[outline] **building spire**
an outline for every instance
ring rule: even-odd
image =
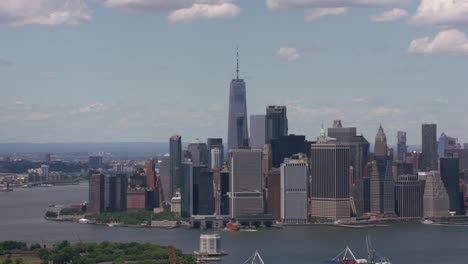
[[[239,51],[238,46],[236,46],[237,58],[237,66],[236,71],[237,75],[236,79],[239,80]]]

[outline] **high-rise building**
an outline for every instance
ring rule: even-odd
[[[41,177],[43,181],[49,181],[49,165],[41,165],[41,173],[42,171]]]
[[[254,216],[263,214],[264,210],[263,202],[262,179],[262,150],[242,149],[232,149],[230,152],[230,187],[230,214],[232,218],[241,218]]]
[[[423,171],[438,170],[437,157],[437,124],[422,124],[422,164],[421,168]]]
[[[407,133],[403,131],[398,131],[397,134],[397,160],[399,161],[403,161],[404,159],[404,155],[407,151],[408,147],[407,146]]]
[[[182,148],[182,144],[181,140],[182,140],[180,135],[175,135],[170,138],[170,183],[169,194],[171,199],[179,188],[180,188],[181,182],[180,180],[181,176]]]
[[[461,146],[458,142],[457,144],[458,139],[453,137],[448,136],[444,133],[442,133],[438,141],[437,153],[439,158],[445,157],[446,151],[448,150],[461,149]]]
[[[272,140],[281,138],[288,135],[288,127],[287,110],[286,106],[269,106],[266,108],[265,125],[265,143],[269,144]]]
[[[190,217],[192,213],[193,209],[193,203],[192,199],[193,195],[192,193],[193,179],[193,167],[191,162],[182,162],[181,167],[181,186],[180,190],[181,210],[181,217]]]
[[[450,203],[450,211],[459,214],[462,210],[460,202],[460,189],[459,184],[460,180],[459,171],[459,158],[448,157],[446,158],[440,158],[440,175],[448,194]]]
[[[160,161],[159,166],[159,176],[161,183],[162,194],[162,198],[161,202],[169,202],[171,198],[170,196],[171,190],[171,180],[170,182],[171,175],[170,158],[169,154],[165,154]]]
[[[192,189],[193,187],[192,196],[192,201],[193,207],[192,215],[210,215],[214,214],[214,200],[213,177],[213,172],[209,170],[205,167],[197,166],[198,167],[193,166],[193,172]]]
[[[350,162],[351,164],[350,147],[348,144],[334,143],[325,139],[325,132],[322,130],[321,135],[316,144],[312,144],[310,169],[311,167],[311,217],[322,217],[334,219],[340,219],[349,218],[351,209],[350,199],[351,195],[350,190],[351,181],[350,172]]]
[[[228,150],[235,149],[247,145],[248,141],[248,128],[246,94],[246,85],[243,79],[239,79],[239,64],[237,58],[237,74],[236,79],[233,79],[230,84],[229,108],[228,125]]]
[[[87,212],[93,214],[98,214],[104,212],[105,208],[104,203],[105,192],[104,183],[104,175],[100,173],[95,173],[90,175],[89,184],[89,202],[87,206]]]
[[[223,139],[221,138],[209,138],[208,137],[207,142],[208,149],[211,155],[210,156],[210,160],[209,164],[213,165],[211,168],[219,168],[223,168],[222,167],[224,163],[224,150]],[[217,156],[213,157],[213,149],[217,149],[214,154]],[[213,163],[213,158],[215,158],[219,161]],[[214,164],[217,167],[213,167]]]
[[[304,224],[308,222],[308,163],[298,160],[290,159],[286,159],[284,163],[281,166],[281,207],[281,219],[284,224]]]
[[[423,201],[423,216],[431,218],[432,217],[445,217],[449,216],[449,210],[450,206],[449,197],[442,181],[440,175],[438,171],[430,171],[427,175],[424,192]]]
[[[417,175],[399,175],[395,184],[395,190],[396,214],[400,217],[423,217],[423,194],[424,190],[423,185],[423,181],[419,180]]]
[[[267,179],[268,179],[267,184],[267,213],[271,214],[276,222],[280,222],[282,218],[281,211],[281,172],[279,168],[273,168],[269,173]]]
[[[302,153],[310,157],[311,151],[311,142],[307,141],[305,136],[301,135],[296,135],[290,134],[292,135],[285,136],[279,137],[281,138],[271,140],[271,164],[273,168],[279,168],[284,160],[285,158],[289,158],[295,154]]]
[[[250,146],[254,149],[263,149],[263,147],[266,142],[265,135],[266,137],[266,130],[265,132],[266,124],[266,116],[264,115],[251,115],[250,118]]]
[[[151,159],[147,162],[146,167],[146,187],[149,188],[154,188],[156,184],[156,175],[155,164],[154,159]]]
[[[104,175],[104,211],[109,212],[122,211],[126,211],[126,204],[127,182],[127,178],[125,174],[121,174],[116,176],[112,175]]]
[[[449,157],[458,158],[459,160],[459,171],[461,172],[468,169],[468,149],[447,149],[445,152],[445,157]]]
[[[90,170],[91,169],[95,170],[103,167],[103,160],[102,156],[89,156],[88,162],[88,166]]]
[[[215,147],[216,148],[212,148],[211,151],[210,156],[211,164],[210,168],[213,169],[220,169],[223,167],[222,154],[222,149]]]
[[[376,214],[383,215],[387,217],[393,217],[395,214],[395,203],[394,183],[391,160],[387,160],[386,163],[385,169],[383,173],[381,171],[382,166],[378,163],[383,160],[374,160],[372,166],[372,173],[370,181],[370,200],[371,212]]]
[[[375,139],[374,152],[374,156],[382,157],[383,156],[387,156],[388,154],[387,140],[386,137],[385,133],[381,125],[380,126],[376,135]]]
[[[230,175],[228,170],[226,169],[227,170],[222,170],[220,173],[220,214],[223,215],[228,215],[230,214],[229,205],[230,201],[229,197],[230,187]]]
[[[210,152],[206,143],[202,143],[197,140],[197,142],[192,143],[188,145],[187,151],[190,153],[191,159],[193,166],[209,166],[210,154]]]

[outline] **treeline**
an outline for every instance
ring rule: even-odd
[[[13,250],[29,251],[35,251],[40,259],[42,263],[48,263],[52,260],[54,264],[64,264],[68,263],[81,264],[91,264],[103,262],[109,262],[120,263],[131,262],[145,264],[156,264],[169,263],[169,257],[167,247],[147,243],[141,244],[135,242],[131,243],[113,243],[109,242],[93,243],[82,243],[70,244],[67,240],[54,245],[50,248],[42,248],[37,243],[28,248],[26,243],[10,241],[1,242],[0,246],[4,251],[0,255],[6,254]],[[194,263],[192,255],[183,255],[181,250],[176,249],[175,251],[179,263],[188,264]]]
[[[87,219],[93,220],[100,223],[106,223],[117,222],[128,225],[138,225],[147,223],[152,220],[155,221],[165,221],[163,220],[172,221],[180,221],[180,218],[174,213],[166,210],[162,212],[154,214],[153,212],[147,211],[124,212],[104,213],[86,216]]]

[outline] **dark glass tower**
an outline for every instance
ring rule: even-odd
[[[182,156],[181,135],[175,135],[170,138],[170,191],[169,189],[170,198],[172,198],[176,192],[181,186],[181,164]]]
[[[437,170],[437,134],[437,124],[423,124],[422,127],[422,170],[427,171],[433,170]]]
[[[286,106],[269,106],[266,108],[265,131],[265,143],[270,145],[271,140],[277,139],[283,136],[288,136],[288,126],[287,111]]]
[[[246,92],[246,85],[243,79],[239,79],[239,65],[237,59],[237,77],[231,81],[230,86],[229,108],[228,125],[228,150],[235,149],[245,145],[248,141],[248,126],[247,115]]]
[[[403,131],[398,131],[397,134],[397,160],[402,161],[404,160],[404,155],[407,151],[407,133]]]

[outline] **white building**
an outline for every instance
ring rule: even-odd
[[[203,234],[201,235],[200,236],[200,253],[205,254],[213,254],[220,253],[221,251],[221,238],[219,234]]]
[[[179,192],[176,192],[176,196],[171,199],[171,211],[179,216],[181,215],[181,197]]]

